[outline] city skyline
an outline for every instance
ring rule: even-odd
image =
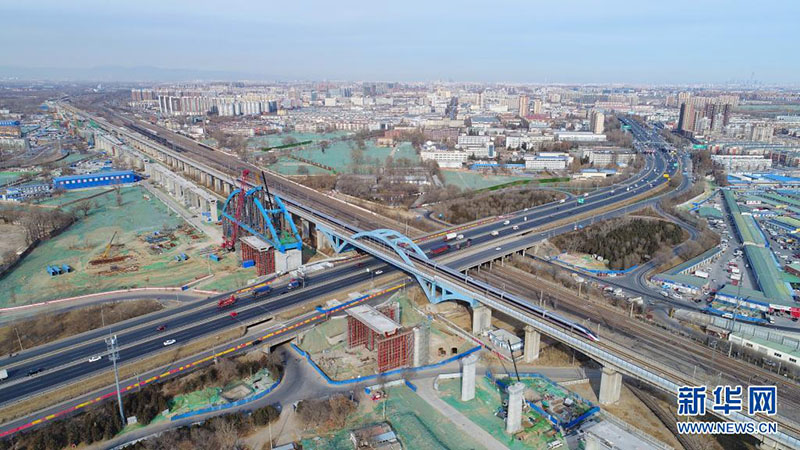
[[[785,2],[766,2],[757,10],[742,2],[676,2],[669,10],[659,5],[577,2],[566,5],[518,5],[501,7],[478,4],[412,4],[382,5],[380,11],[364,1],[344,5],[323,3],[262,6],[233,1],[222,11],[212,2],[146,2],[133,5],[107,5],[100,2],[85,2],[80,6],[44,1],[33,4],[0,5],[0,35],[6,42],[0,76],[28,78],[150,80],[230,79],[267,80],[361,80],[418,81],[448,80],[470,82],[545,83],[716,84],[755,79],[767,84],[795,85],[800,62],[787,57],[798,40],[790,33],[799,6]]]

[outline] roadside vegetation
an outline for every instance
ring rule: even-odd
[[[564,194],[555,191],[527,189],[525,190],[508,190],[499,192],[471,194],[453,200],[438,204],[432,209],[436,216],[452,224],[460,224],[487,217],[506,214],[523,209],[537,206],[563,198]]]
[[[599,255],[608,260],[608,267],[613,270],[622,270],[649,260],[661,249],[665,247],[672,247],[684,240],[683,233],[680,227],[672,223],[660,220],[634,219],[621,218],[603,222],[581,230],[571,232],[557,237],[552,240],[554,244],[562,250],[569,253],[576,252]]]
[[[126,417],[135,416],[138,424],[146,426],[164,411],[169,409],[174,397],[212,386],[223,386],[266,367],[275,379],[280,379],[284,369],[280,353],[273,353],[254,360],[243,355],[235,358],[222,358],[215,364],[195,371],[185,376],[173,379],[161,384],[152,384],[124,396],[123,401]],[[58,449],[91,444],[111,439],[123,430],[116,401],[112,399],[99,405],[89,407],[76,415],[51,422],[40,428],[17,435],[11,440],[0,440],[0,450],[13,449]],[[271,405],[253,410],[249,415],[241,412],[228,414],[213,418],[200,425],[169,430],[159,436],[133,445],[131,449],[228,449],[241,448],[240,438],[252,432],[255,427],[266,425],[278,419],[280,412]],[[331,408],[320,407],[320,417],[332,417],[326,411],[341,411],[340,403],[331,401]]]
[[[20,340],[24,348],[29,348],[41,345],[91,330],[139,316],[163,309],[163,305],[158,300],[135,300],[131,301],[117,302],[90,306],[57,313],[41,314],[32,318],[12,322],[0,328],[0,351],[7,354],[15,353],[20,351]]]

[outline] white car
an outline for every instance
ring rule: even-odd
[[[95,355],[97,356],[93,356],[88,359],[88,362],[96,362],[101,360],[102,358],[102,356],[100,355]]]
[[[499,251],[503,248],[500,247],[497,247],[496,246],[495,251]]]
[[[518,230],[519,228],[519,226],[517,225],[515,225],[511,228],[514,230]]]
[[[374,272],[375,275],[379,275],[383,273],[383,271],[382,270],[378,270]]]
[[[169,346],[175,343],[177,341],[174,339],[170,339],[163,342],[164,347],[165,346]]]

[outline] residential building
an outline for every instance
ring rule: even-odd
[[[526,95],[520,95],[518,101],[518,114],[520,117],[524,117],[528,115],[529,109],[529,97]]]
[[[606,141],[606,134],[596,134],[592,132],[574,131],[557,131],[554,132],[556,139],[560,141],[577,142],[601,142]]]
[[[537,171],[548,170],[557,171],[566,170],[569,160],[569,156],[565,154],[553,155],[536,154],[532,155],[526,155],[524,156],[526,170]]]
[[[773,160],[763,155],[711,155],[712,161],[718,164],[728,172],[752,172],[763,171],[771,169]]]
[[[596,110],[592,110],[590,116],[591,128],[593,133],[598,134],[604,134],[604,124],[605,116],[603,112]]]

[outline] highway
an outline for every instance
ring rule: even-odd
[[[106,352],[102,337],[109,333],[117,334],[122,347],[121,356],[123,361],[139,358],[162,348],[165,340],[172,339],[183,342],[236,324],[226,313],[221,313],[216,307],[216,301],[227,294],[212,297],[207,301],[190,303],[144,316],[23,352],[17,356],[6,360],[10,378],[0,387],[0,405],[43,390],[65,380],[76,379],[107,369],[110,364],[106,359],[88,364],[88,358]],[[663,182],[659,172],[653,172],[651,168],[659,169],[666,166],[662,157],[649,159],[644,171],[628,182],[630,186],[639,185],[628,191],[624,185],[617,187],[615,194],[609,194],[613,188],[586,196],[584,205],[554,203],[526,211],[521,211],[502,219],[461,231],[465,236],[463,242],[470,238],[474,247],[504,237],[515,236],[528,230],[545,225],[550,222],[608,206],[636,195],[651,179],[655,183]],[[329,294],[340,285],[354,285],[368,279],[367,267],[374,271],[381,270],[388,273],[394,269],[374,260],[350,264],[316,274],[306,279],[307,287],[277,300],[270,300],[285,289],[285,284],[276,287],[270,295],[258,297],[257,302],[263,302],[263,306],[239,313],[238,319],[244,321],[260,315],[268,314],[278,309],[300,304],[318,296]],[[491,246],[456,263],[456,267],[492,258],[495,251]],[[442,244],[440,239],[429,239],[420,245],[426,252]],[[27,372],[43,368],[42,374],[27,378]],[[440,258],[459,251],[453,248],[436,257]],[[542,238],[541,234],[517,238],[521,239]],[[161,325],[166,325],[166,331],[160,332],[155,329]],[[569,224],[557,231],[569,231]],[[497,231],[500,236],[491,236],[492,231]]]

